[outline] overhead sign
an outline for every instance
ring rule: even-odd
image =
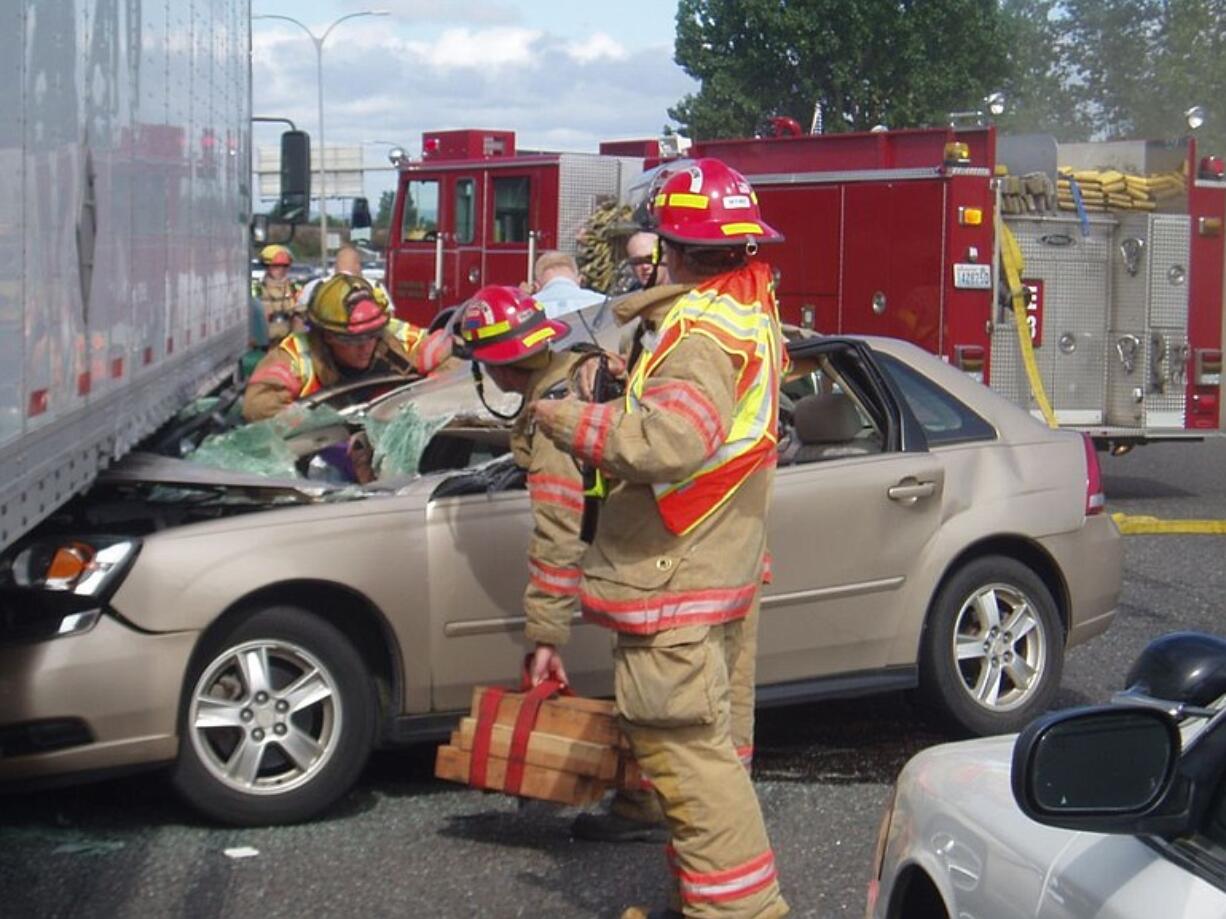
[[[352,198],[364,195],[362,149],[361,145],[343,146],[328,146],[325,160],[326,168],[326,192],[328,198]],[[263,199],[275,199],[280,197],[280,148],[276,144],[257,147],[255,172],[257,176],[259,197]],[[319,148],[311,146],[311,169],[314,186],[318,186],[319,162]],[[318,197],[319,187],[313,187],[313,195]]]

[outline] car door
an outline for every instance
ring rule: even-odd
[[[1079,919],[1090,915],[1098,919],[1149,919],[1166,916],[1182,919],[1219,919],[1226,914],[1226,892],[1221,888],[1226,852],[1221,845],[1198,839],[1195,854],[1188,847],[1188,861],[1174,858],[1132,836],[1109,836],[1079,832],[1054,862],[1042,890],[1035,919]],[[1218,885],[1208,880],[1216,873]],[[1199,862],[1199,871],[1188,870]]]
[[[775,683],[880,669],[896,636],[899,617],[924,614],[924,609],[903,609],[899,599],[917,558],[940,524],[944,471],[941,460],[927,451],[921,432],[906,430],[901,406],[894,404],[863,345],[828,343],[794,352],[798,369],[819,360],[824,367],[791,383],[796,423],[800,423],[801,398],[823,398],[823,391],[853,400],[863,430],[844,444],[817,445],[819,455],[797,458],[785,442],[782,446],[768,535],[774,579],[763,595],[759,649],[759,683]],[[796,437],[795,428],[784,436]]]
[[[474,685],[510,685],[518,682],[523,659],[530,648],[523,635],[524,621],[522,598],[528,579],[527,550],[533,527],[528,492],[518,485],[508,489],[499,484],[493,493],[479,485],[476,493],[432,498],[426,512],[431,605],[430,636],[434,710],[468,709]],[[608,695],[612,693],[609,632],[577,621],[564,653],[567,670],[576,691],[586,695]]]

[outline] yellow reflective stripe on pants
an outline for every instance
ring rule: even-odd
[[[1178,534],[1197,535],[1226,535],[1226,520],[1194,519],[1178,519],[1166,520],[1144,515],[1130,515],[1122,513],[1113,513],[1112,518],[1123,535],[1174,535]]]

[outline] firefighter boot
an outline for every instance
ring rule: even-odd
[[[634,791],[618,790],[607,813],[580,813],[572,823],[571,833],[574,838],[591,841],[610,842],[643,842],[666,843],[670,837],[656,794],[648,788]]]

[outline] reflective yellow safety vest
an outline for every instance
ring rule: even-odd
[[[294,374],[302,383],[296,398],[303,398],[312,394],[322,388],[322,384],[316,372],[307,333],[298,332],[290,334],[277,346],[290,355]]]
[[[425,334],[425,330],[409,323],[393,318],[389,322],[387,327],[405,350],[406,354],[411,354],[413,349]]]
[[[662,320],[655,349],[638,360],[629,377],[626,398],[627,412],[640,411],[645,383],[683,337],[696,334],[707,336],[731,357],[737,369],[734,416],[724,441],[696,472],[680,482],[653,485],[658,509],[669,531],[683,536],[721,507],[754,472],[775,462],[778,436],[779,387],[787,359],[780,329],[770,267],[753,261],[748,266],[717,277],[679,298]]]

